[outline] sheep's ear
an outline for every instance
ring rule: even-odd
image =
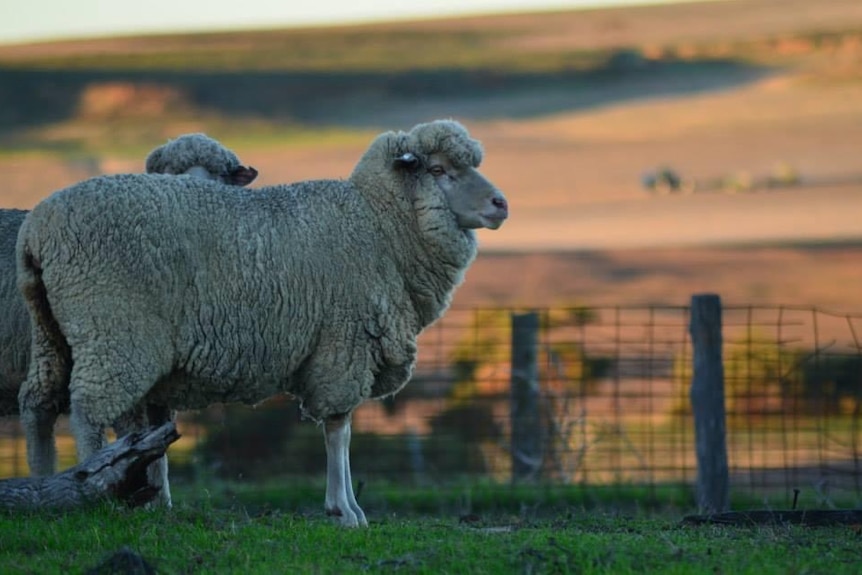
[[[397,167],[402,167],[411,170],[415,170],[419,167],[420,161],[418,157],[414,153],[407,152],[396,158],[395,157],[394,164]]]
[[[251,183],[258,176],[258,171],[252,167],[240,166],[228,173],[224,180],[226,184],[240,186],[245,186]]]

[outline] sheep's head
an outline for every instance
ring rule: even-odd
[[[217,173],[213,173],[206,166],[195,165],[185,170],[181,175],[187,175],[201,179],[217,181],[227,185],[240,186],[245,186],[251,183],[258,175],[258,171],[254,168],[240,165],[234,168]],[[164,172],[169,174],[171,172]]]
[[[245,186],[252,182],[259,173],[254,168],[241,165],[236,155],[217,141],[201,133],[194,133],[183,135],[153,150],[146,159],[146,173],[158,173],[174,175],[184,174],[204,179],[219,181],[228,185]]]
[[[406,143],[408,150],[395,158],[395,164],[421,175],[425,173],[433,179],[437,187],[444,194],[450,210],[455,216],[458,227],[465,229],[485,228],[498,229],[508,216],[508,204],[502,193],[477,170],[482,158],[481,144],[470,137],[463,125],[451,120],[443,120],[417,126],[408,134]]]

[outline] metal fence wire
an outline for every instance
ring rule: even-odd
[[[689,327],[691,308],[685,305],[540,308],[537,354],[541,445],[534,479],[546,483],[591,486],[693,484],[697,473],[691,405],[692,349]],[[862,396],[862,315],[831,312],[814,307],[724,305],[722,323],[727,442],[731,492],[775,497],[801,488],[815,491],[826,501],[838,495],[856,500],[862,495],[860,455]],[[355,478],[372,477],[399,483],[433,484],[466,479],[507,483],[512,479],[511,315],[523,311],[509,308],[455,308],[420,335],[419,359],[411,382],[395,398],[367,403],[354,413],[352,457]],[[254,481],[278,474],[322,476],[325,464],[321,432],[313,423],[301,422],[295,402],[277,397],[257,407],[221,406],[179,416],[182,439],[169,450],[173,474],[206,474]],[[17,418],[0,419],[0,476],[27,475],[25,449]],[[73,444],[64,418],[58,426],[60,466],[74,464]]]

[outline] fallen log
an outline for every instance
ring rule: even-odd
[[[44,477],[13,478],[0,481],[0,510],[62,510],[84,507],[108,500],[118,501],[131,507],[140,506],[152,500],[158,493],[160,487],[150,485],[147,479],[147,465],[164,455],[168,446],[180,437],[173,422],[169,422],[160,427],[127,435],[99,451],[84,462],[52,476]]]

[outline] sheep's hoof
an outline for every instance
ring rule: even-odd
[[[339,524],[343,527],[351,527],[367,526],[367,520],[363,517],[360,519],[353,511],[348,509],[347,512],[343,512],[338,506],[325,509],[327,515],[331,517],[337,518]]]

